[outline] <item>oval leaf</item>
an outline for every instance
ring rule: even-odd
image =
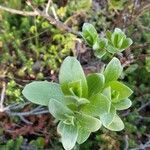
[[[78,136],[77,140],[78,144],[82,144],[83,143],[87,140],[90,135],[91,132],[90,132],[85,129],[81,127],[80,127],[78,132]]]
[[[118,81],[113,81],[109,83],[109,85],[113,91],[114,89],[118,94],[117,100],[114,101],[115,103],[115,101],[118,102],[121,100],[128,98],[133,92],[131,89],[122,83]],[[111,100],[113,101],[113,99]]]
[[[90,102],[91,103],[87,104],[81,108],[81,111],[87,114],[92,116],[96,116],[98,117],[103,114],[108,113],[110,108],[111,102],[107,97],[102,94],[98,94],[94,95],[90,98]]]
[[[111,124],[116,113],[116,110],[114,106],[112,104],[109,112],[104,114],[100,114],[100,119],[102,122],[102,123],[105,127],[110,125]]]
[[[124,110],[129,108],[132,104],[131,100],[129,99],[124,99],[116,103],[113,103],[113,104],[117,111],[118,110]]]
[[[123,67],[122,67],[120,62],[119,59],[118,59],[114,57],[109,63],[106,67],[106,68],[104,72],[105,79],[106,83],[109,83],[111,81],[117,80],[121,74],[123,70]]]
[[[82,113],[77,113],[78,125],[80,127],[81,127],[90,132],[94,132],[98,130],[99,130],[99,129],[101,126],[102,125],[100,120],[96,118],[90,116]]]
[[[97,31],[96,30],[92,24],[88,23],[84,23],[82,29],[82,36],[87,43],[88,44],[91,46],[95,43],[98,37]]]
[[[49,110],[52,115],[57,119],[59,120],[63,120],[67,119],[67,116],[73,116],[74,115],[72,111],[66,106],[60,102],[55,99],[50,99],[49,104]]]
[[[63,146],[65,150],[70,150],[74,147],[77,140],[78,134],[78,130],[76,126],[75,125],[71,125],[65,124],[62,122],[61,121],[58,125],[57,130],[60,134],[61,135],[61,139]]]
[[[112,131],[120,131],[124,129],[124,124],[118,115],[116,114],[113,119],[112,123],[107,126],[105,126],[106,128]]]
[[[77,88],[82,88],[82,97],[87,97],[87,95],[88,89],[86,80],[85,75],[81,66],[78,60],[74,57],[72,57],[68,56],[64,61],[61,66],[59,76],[59,81],[61,85],[63,93],[67,95],[70,95],[70,90],[68,86],[71,82],[77,82],[81,81],[81,87],[76,87]],[[77,84],[75,85],[77,86]],[[79,91],[81,91],[80,89]]]
[[[64,96],[59,85],[60,84],[44,81],[35,81],[31,83],[26,85],[24,88],[22,92],[25,97],[30,101],[36,104],[47,106],[48,106],[49,100],[52,98],[56,99],[55,98],[59,101],[63,102],[64,100]]]
[[[96,93],[100,92],[104,85],[105,79],[103,74],[94,73],[89,75],[88,75],[86,79],[87,79],[88,89],[88,93],[89,97],[93,94],[98,94]]]

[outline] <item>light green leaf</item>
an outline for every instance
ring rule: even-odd
[[[108,31],[106,31],[106,36],[109,41],[111,41],[112,32]]]
[[[93,48],[95,50],[102,50],[107,46],[108,40],[104,38],[97,38],[97,41],[94,43]]]
[[[49,102],[49,110],[52,115],[57,119],[59,120],[63,120],[67,119],[67,116],[74,116],[74,113],[66,106],[60,102],[58,100],[54,99],[51,98]]]
[[[106,127],[110,125],[111,124],[116,113],[116,110],[114,106],[112,104],[111,107],[109,111],[109,112],[102,114],[100,114],[100,120],[101,120],[103,125]]]
[[[123,50],[129,47],[133,42],[130,38],[126,38],[123,42],[121,48]]]
[[[111,90],[113,90],[117,92],[118,94],[117,99],[113,99],[115,100],[112,99],[113,103],[114,102],[117,102],[124,99],[128,98],[133,92],[131,89],[122,83],[117,81],[113,81],[109,83],[109,85],[111,88]]]
[[[61,66],[59,76],[59,81],[61,85],[63,93],[67,95],[70,95],[70,91],[68,87],[71,82],[76,82],[81,81],[81,87],[77,87],[80,89],[79,91],[81,91],[82,88],[82,97],[87,97],[88,88],[87,85],[86,78],[84,74],[83,70],[78,60],[74,57],[72,57],[68,56],[64,61]]]
[[[92,132],[94,132],[100,129],[101,125],[102,125],[100,120],[96,118],[90,116],[82,113],[77,113],[76,116],[77,114],[78,126],[78,127],[82,127],[83,128],[87,131]]]
[[[91,132],[90,132],[85,129],[81,127],[80,127],[78,132],[78,136],[77,140],[78,144],[82,144],[83,143],[87,140],[90,135]]]
[[[108,43],[108,40],[104,38],[97,38],[97,41],[94,43],[93,48],[95,56],[99,58],[103,57],[106,53],[106,49],[105,49]]]
[[[104,85],[105,79],[103,74],[94,73],[89,75],[88,75],[86,79],[87,79],[88,88],[88,92],[89,98],[92,94],[96,94],[101,91]]]
[[[108,113],[110,108],[111,102],[107,97],[102,94],[98,93],[100,94],[92,95],[91,98],[89,100],[91,101],[89,102],[91,103],[87,104],[81,108],[81,111],[89,115],[94,116],[99,116],[103,114]]]
[[[82,89],[81,80],[77,81],[71,82],[68,84],[68,87],[70,91],[71,94],[75,96],[81,97],[82,93]]]
[[[119,50],[116,48],[109,42],[106,48],[107,51],[113,54],[114,54]]]
[[[31,83],[26,85],[23,90],[22,92],[25,97],[30,101],[36,104],[47,106],[48,106],[49,100],[52,98],[56,99],[55,98],[59,101],[63,102],[64,100],[64,96],[62,92],[59,84],[45,81],[35,81]]]
[[[105,82],[107,83],[111,81],[117,80],[121,74],[123,70],[123,67],[122,67],[120,62],[119,59],[118,60],[115,56],[108,64],[106,67],[105,72],[104,70]]]
[[[96,50],[95,49],[94,54],[97,58],[101,58],[106,54],[106,50],[104,49],[102,50],[98,49],[100,50]]]
[[[75,125],[71,125],[65,124],[62,122],[61,121],[58,125],[57,130],[59,134],[60,132],[61,138],[61,139],[63,146],[65,150],[71,150],[75,145],[77,140],[78,134],[78,130],[76,126]]]
[[[91,46],[94,45],[94,44],[96,41],[98,37],[98,36],[97,32],[95,28],[92,24],[88,23],[84,23],[82,29],[82,36],[87,43],[88,44]]]
[[[111,87],[110,86],[106,88],[102,91],[102,94],[106,96],[110,101],[111,99]]]
[[[116,114],[113,119],[112,123],[107,126],[105,126],[106,128],[112,131],[120,131],[124,129],[124,124],[118,115]]]
[[[131,100],[127,98],[128,99],[124,99],[116,103],[113,103],[114,107],[118,110],[121,110],[128,109],[132,104]]]
[[[85,104],[90,103],[88,99],[84,98],[80,98],[76,96],[65,96],[66,103],[67,105],[74,104],[75,106],[79,106]]]

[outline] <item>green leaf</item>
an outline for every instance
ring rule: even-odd
[[[133,42],[130,38],[126,38],[123,42],[121,48],[123,50],[129,47]]]
[[[132,104],[131,100],[127,98],[128,99],[124,99],[116,103],[113,103],[114,107],[118,110],[121,110],[128,109]]]
[[[116,48],[109,42],[106,48],[107,51],[113,54],[114,54],[119,50]]]
[[[124,99],[128,98],[133,92],[131,89],[122,83],[117,81],[113,81],[109,83],[109,85],[111,88],[111,90],[113,90],[117,92],[118,94],[117,99],[113,99],[115,100],[112,99],[113,103],[114,102],[117,102]]]
[[[68,83],[68,87],[72,95],[76,96],[81,97],[82,93],[82,91],[81,80],[77,81],[76,81]]]
[[[102,122],[102,123],[105,127],[109,126],[112,122],[116,113],[116,110],[114,106],[112,104],[111,107],[109,111],[110,112],[103,113],[105,114],[100,114],[100,119]]]
[[[118,115],[116,114],[113,119],[112,123],[107,126],[105,126],[106,128],[112,131],[120,131],[124,129],[124,124]]]
[[[78,127],[81,127],[87,131],[92,132],[94,132],[100,129],[101,125],[102,125],[100,120],[91,116],[81,113],[76,113],[78,122]]]
[[[81,127],[80,127],[78,132],[78,136],[77,140],[78,144],[82,144],[83,143],[87,140],[90,135],[91,132],[90,132],[85,129]]]
[[[103,50],[99,49],[99,50],[94,51],[94,55],[98,58],[102,58],[106,53],[106,50],[104,48]]]
[[[94,73],[89,75],[88,75],[86,79],[87,79],[88,88],[88,92],[89,98],[92,94],[96,94],[101,91],[104,85],[105,79],[103,74]]]
[[[91,46],[94,45],[94,44],[96,41],[98,37],[98,36],[97,32],[95,28],[92,24],[88,23],[84,23],[82,29],[82,36],[87,43],[88,44]]]
[[[95,56],[99,58],[103,57],[106,53],[106,49],[105,49],[108,43],[108,40],[104,38],[97,38],[97,41],[94,43],[93,48]]]
[[[107,83],[111,81],[117,80],[121,74],[123,70],[123,67],[122,67],[120,62],[119,59],[118,60],[115,56],[109,63],[106,67],[105,72],[104,70],[105,82]]]
[[[61,121],[58,125],[57,130],[59,134],[60,132],[61,138],[61,139],[63,146],[65,150],[71,150],[75,145],[77,140],[78,134],[78,130],[76,126],[75,125],[71,125],[65,124],[62,122]]]
[[[107,39],[103,38],[97,38],[97,41],[94,43],[93,48],[95,50],[102,50],[106,47],[108,42]]]
[[[108,31],[106,31],[106,36],[109,41],[111,41],[112,32]]]
[[[64,61],[61,66],[59,76],[59,81],[61,85],[63,93],[67,95],[70,95],[70,90],[68,86],[71,84],[69,83],[76,82],[80,81],[81,83],[81,87],[78,85],[77,84],[76,89],[77,87],[79,91],[80,93],[82,90],[82,95],[80,96],[85,97],[87,97],[88,88],[87,85],[86,78],[84,74],[83,70],[78,60],[74,57],[72,57],[68,56]],[[77,86],[79,86],[78,88]]]
[[[62,92],[59,84],[45,81],[35,81],[31,83],[26,85],[24,88],[22,92],[25,97],[30,101],[36,104],[47,106],[48,106],[49,100],[52,98],[56,99],[55,98],[59,101],[64,101],[64,96]]]
[[[74,104],[75,106],[79,106],[85,104],[90,103],[88,99],[84,98],[80,98],[76,96],[65,96],[66,103],[67,105]]]
[[[67,119],[67,116],[74,116],[74,113],[66,106],[60,102],[58,100],[54,99],[51,98],[49,102],[49,110],[52,115],[57,119],[59,120],[63,120]]]
[[[111,87],[110,86],[106,88],[102,91],[102,94],[106,96],[110,101],[111,99]]]
[[[89,102],[91,103],[87,104],[81,108],[81,111],[89,115],[93,116],[97,116],[99,117],[101,115],[109,112],[111,102],[107,97],[102,94],[98,93],[100,94],[92,95],[91,98],[89,100],[91,101]]]

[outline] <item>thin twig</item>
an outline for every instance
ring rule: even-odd
[[[52,4],[51,8],[52,14],[53,12],[54,18],[58,21],[59,20],[54,7]]]
[[[32,5],[31,0],[28,0],[27,3],[34,11],[38,13],[38,16],[40,16],[47,20],[53,25],[57,27],[59,29],[63,31],[64,31],[74,34],[78,36],[81,36],[80,32],[77,32],[73,30],[62,22],[58,20],[57,20],[51,16],[40,10],[36,7],[37,6]]]
[[[28,0],[27,2],[27,6],[28,5],[34,10],[32,11],[23,11],[10,8],[5,7],[0,5],[0,10],[3,10],[9,12],[13,14],[17,14],[25,16],[39,16],[47,20],[53,25],[57,27],[59,29],[63,31],[68,32],[74,34],[78,36],[80,36],[80,32],[77,32],[73,30],[62,22],[58,20],[57,20],[51,16],[45,13],[45,11],[42,11],[35,6],[34,6],[30,3],[33,2]]]
[[[46,109],[44,108],[46,107],[40,106],[37,107],[30,111],[26,112],[14,112],[10,109],[6,109],[5,113],[6,112],[9,116],[20,116],[18,117],[23,116],[37,115],[39,115],[48,113],[50,112]]]
[[[51,2],[51,0],[48,0],[48,3],[47,3],[45,11],[48,16],[48,12]]]
[[[6,11],[12,13],[13,14],[17,14],[25,16],[36,16],[39,14],[37,12],[33,11],[25,11],[17,10],[10,8],[6,8],[8,7],[2,6],[0,4],[0,10]]]
[[[3,80],[2,85],[2,89],[0,103],[0,112],[3,112],[4,110],[4,106],[3,106],[5,95],[6,88],[6,84]]]
[[[150,101],[144,104],[137,110],[138,112],[145,108],[146,107],[150,105]]]
[[[126,134],[124,138],[125,144],[124,150],[128,150],[129,146],[128,138],[128,134],[127,136]]]

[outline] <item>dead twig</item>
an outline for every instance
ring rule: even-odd
[[[0,5],[0,10],[3,10],[9,12],[13,14],[17,14],[25,16],[36,16],[39,14],[37,12],[33,11],[25,11],[17,10],[10,8],[5,7]]]
[[[0,112],[4,112],[5,109],[3,105],[5,96],[6,86],[6,84],[3,80],[2,85],[2,89],[0,103]]]
[[[54,8],[52,8],[53,13],[55,18],[54,18],[48,14],[48,9],[50,5],[50,2],[52,1],[49,0],[47,4],[46,8],[45,10],[47,11],[42,11],[35,6],[32,5],[32,1],[28,0],[27,2],[27,6],[28,5],[34,10],[30,12],[31,11],[27,12],[29,11],[23,11],[10,8],[5,7],[0,5],[0,10],[3,10],[9,12],[13,14],[17,14],[25,16],[39,16],[47,20],[53,25],[55,26],[62,31],[71,33],[75,35],[80,36],[80,32],[77,32],[73,30],[62,22],[57,19],[59,18],[55,16],[57,16],[55,12],[54,13]]]

